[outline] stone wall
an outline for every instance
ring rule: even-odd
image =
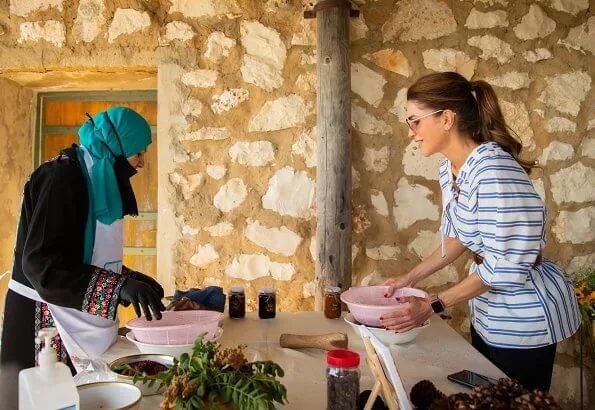
[[[167,1],[114,0],[12,0],[0,9],[0,71],[92,70],[117,72],[121,70],[158,68],[159,128],[159,277],[168,289],[214,284],[246,287],[250,307],[254,309],[257,287],[276,286],[280,310],[300,310],[313,308],[313,238],[315,231],[316,120],[315,116],[316,54],[315,20],[303,21],[302,12],[309,2],[282,0],[173,0]],[[373,284],[408,270],[436,246],[440,203],[437,174],[440,157],[422,158],[408,139],[404,108],[406,88],[419,76],[435,71],[455,70],[471,79],[485,79],[495,86],[506,118],[526,149],[525,157],[540,162],[532,177],[549,210],[547,255],[571,271],[594,263],[595,235],[595,159],[593,92],[595,29],[595,3],[584,0],[511,1],[507,0],[444,1],[434,0],[359,0],[361,16],[351,22],[354,216],[357,220],[353,240],[354,284]],[[555,371],[554,392],[563,401],[576,397],[578,378],[575,340],[562,343]],[[467,260],[461,260],[420,284],[433,292],[465,277]],[[469,325],[464,305],[448,311],[450,325],[468,337]]]
[[[12,269],[13,254],[16,235],[16,221],[20,211],[23,185],[32,167],[32,143],[35,130],[34,125],[36,106],[35,96],[34,92],[6,79],[0,78],[0,87],[2,98],[2,104],[0,104],[0,186],[2,186],[2,206],[0,206],[0,266],[0,275]],[[0,281],[0,316],[4,308],[4,296],[7,289],[8,277]]]

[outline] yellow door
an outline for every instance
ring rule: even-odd
[[[87,120],[86,111],[92,116],[112,106],[125,106],[136,110],[149,122],[153,130],[153,142],[148,148],[144,167],[131,179],[139,210],[139,218],[126,217],[124,223],[124,251],[123,264],[130,268],[156,278],[156,241],[157,219],[157,148],[156,137],[157,105],[154,92],[132,92],[125,94],[92,93],[76,94],[60,93],[43,95],[40,99],[43,124],[40,123],[39,160],[44,161],[55,156],[63,149],[78,141],[77,129]],[[132,307],[126,308],[119,306],[120,325],[122,326],[135,315]]]

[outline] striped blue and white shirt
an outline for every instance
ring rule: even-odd
[[[545,346],[564,340],[576,332],[580,324],[580,318],[577,301],[569,278],[552,262],[544,258],[539,266],[533,267],[536,259],[545,245],[544,229],[546,217],[545,207],[526,173],[510,154],[505,151],[496,143],[491,142],[479,146],[471,153],[462,167],[456,180],[459,190],[455,189],[450,161],[446,160],[441,164],[439,176],[443,199],[442,235],[458,238],[465,246],[483,258],[483,264],[472,264],[469,273],[477,272],[480,278],[493,289],[470,300],[471,322],[477,332],[489,345],[504,348],[531,348]]]

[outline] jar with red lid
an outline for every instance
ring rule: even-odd
[[[359,371],[360,357],[358,353],[345,349],[337,349],[327,352],[327,369],[326,373],[327,379],[327,410],[357,410],[358,406],[360,373]]]

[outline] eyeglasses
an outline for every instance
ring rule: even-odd
[[[442,112],[446,110],[442,109],[441,110],[437,110],[433,112],[428,113],[416,118],[406,118],[406,122],[410,129],[414,132],[416,132],[419,125],[420,120],[429,116],[431,116]]]

